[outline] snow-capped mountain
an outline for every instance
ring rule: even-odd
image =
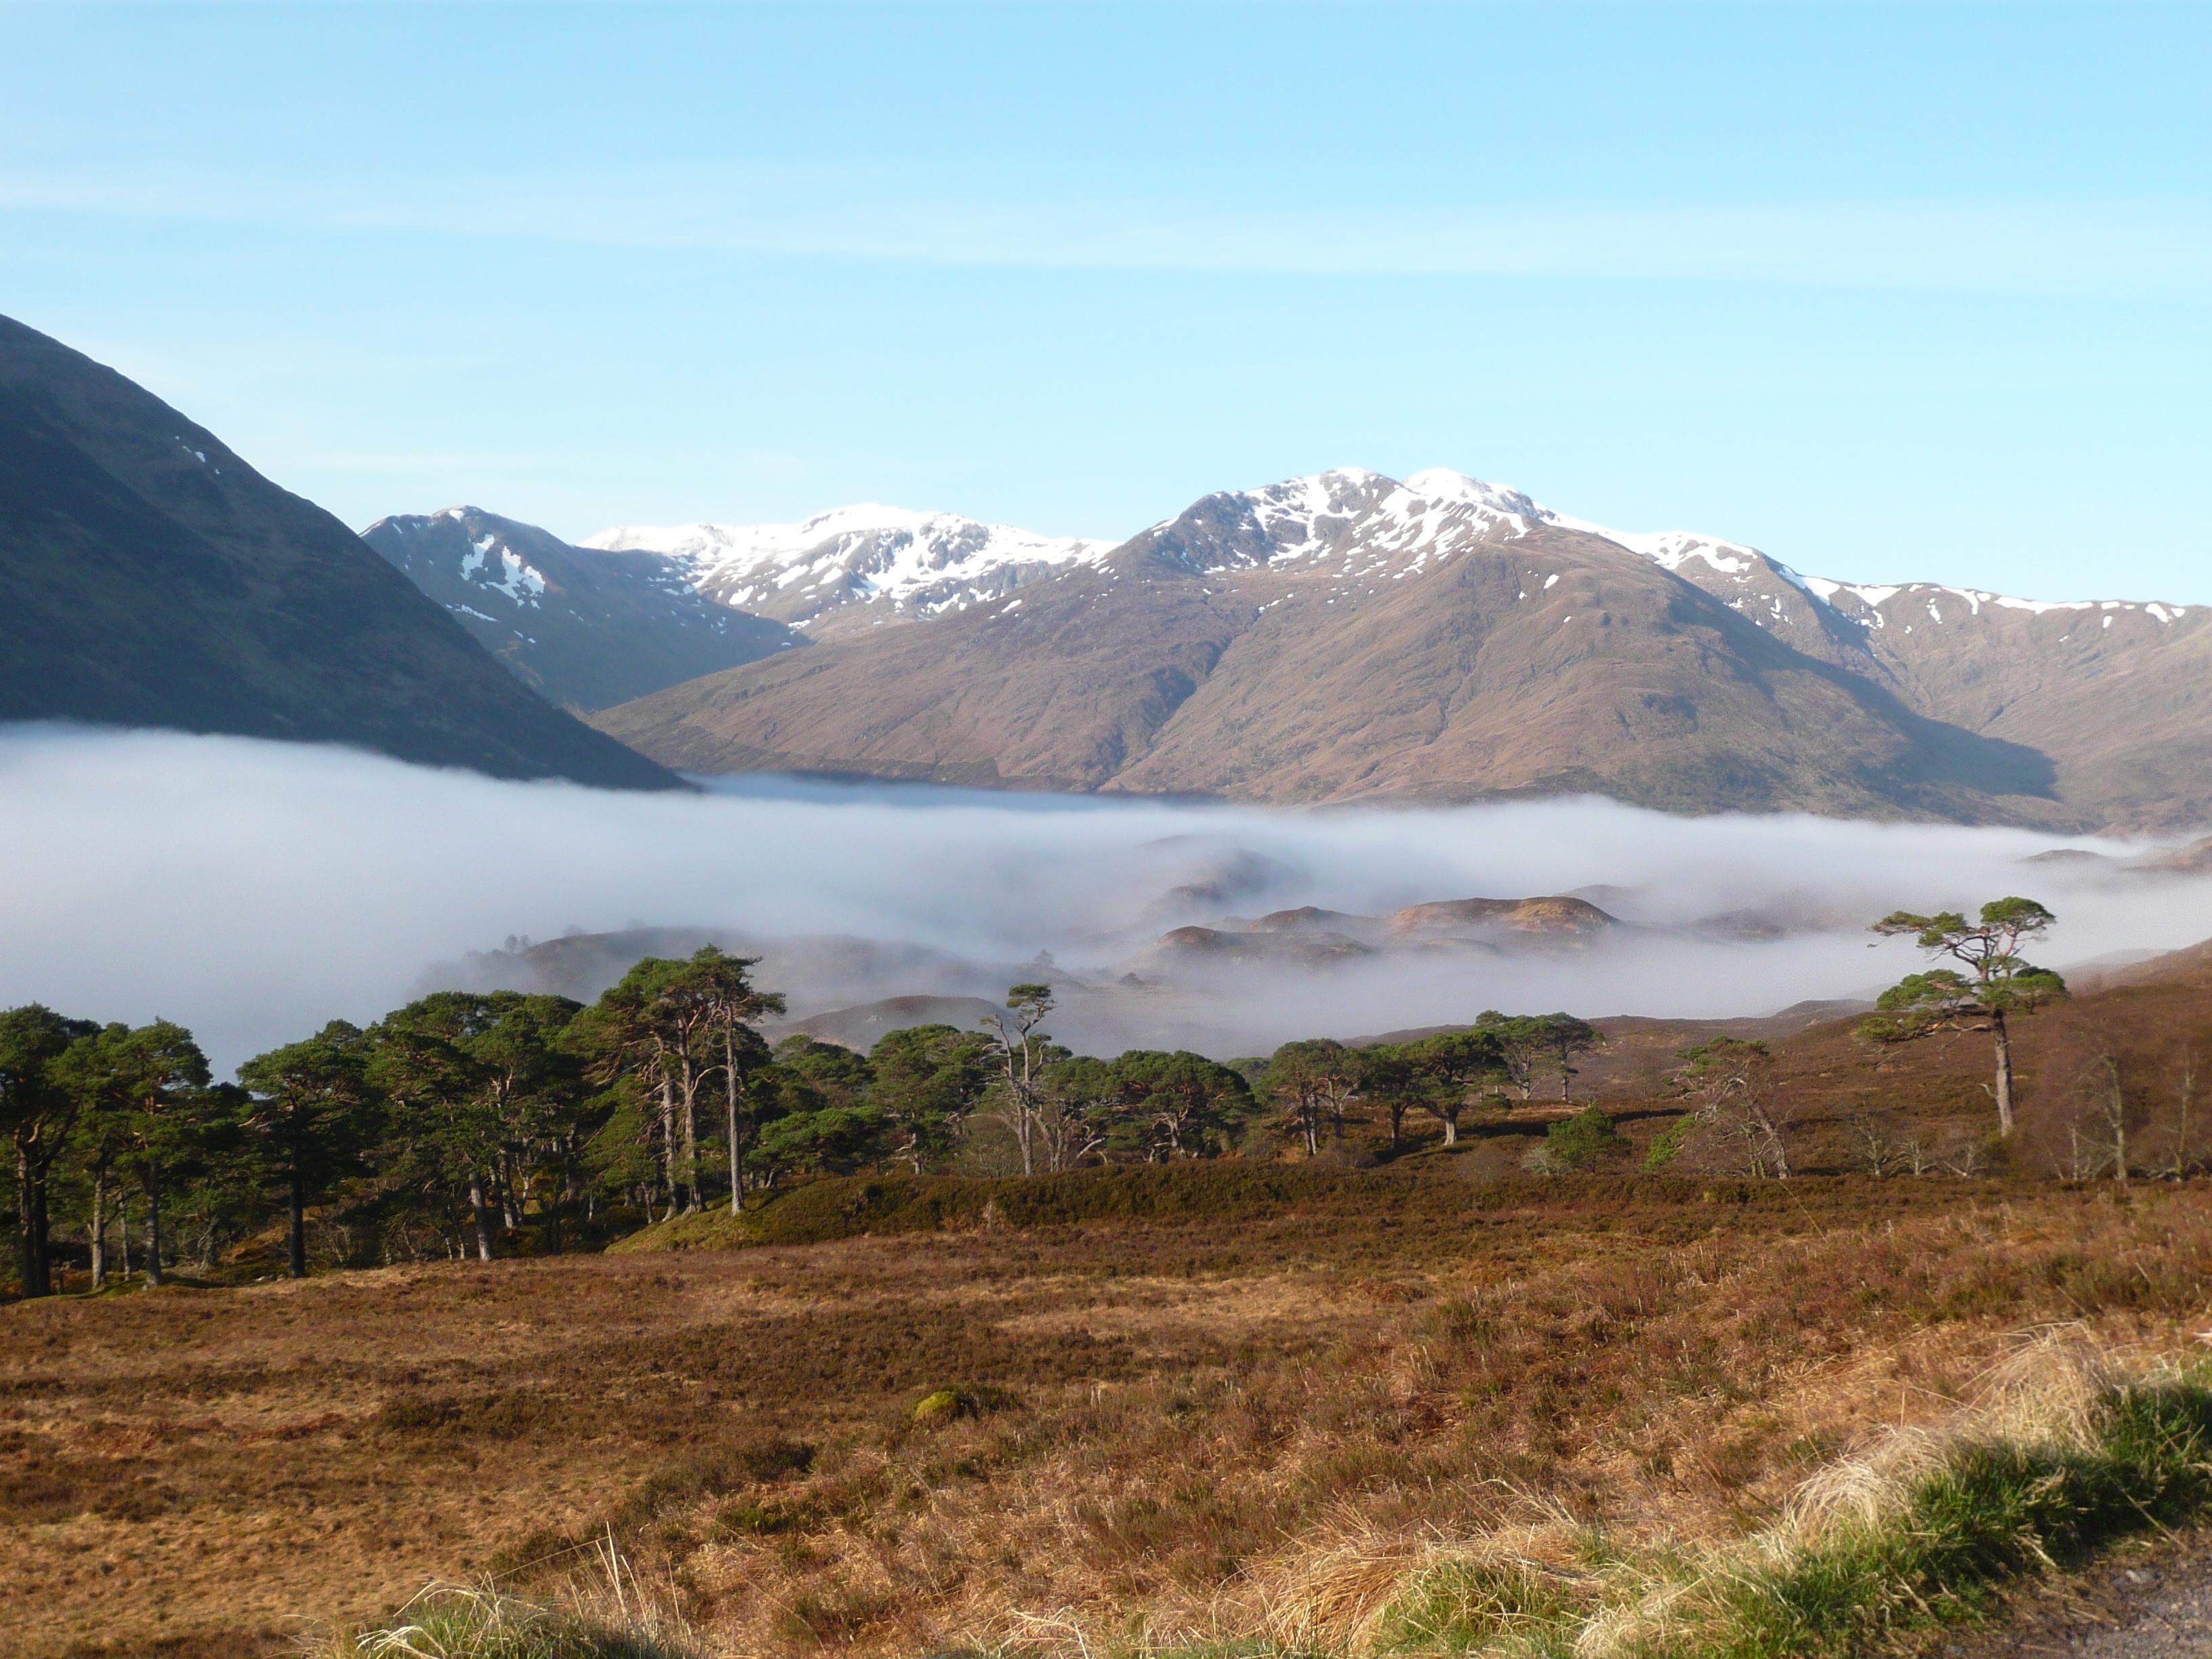
[[[615,526],[587,538],[584,545],[595,550],[647,552],[661,556],[695,589],[723,604],[815,631],[842,623],[931,617],[1004,596],[1026,580],[1100,559],[1115,543],[1050,536],[951,514],[864,504],[836,508],[793,524]]]
[[[694,579],[759,604],[775,593],[824,643],[801,660],[753,665],[609,711],[602,726],[666,762],[699,769],[775,766],[1048,787],[1212,792],[1279,800],[1589,790],[1681,809],[1898,812],[2059,825],[2172,825],[2212,816],[2212,698],[2173,696],[2173,684],[2212,683],[2212,607],[2028,600],[1923,584],[1884,587],[1809,577],[1748,544],[1689,532],[1626,532],[1559,513],[1520,491],[1443,468],[1403,478],[1346,468],[1210,495],[1112,548],[870,507],[759,532],[615,532],[594,540],[660,543]]]
[[[1197,570],[1283,567],[1328,569],[1347,579],[1413,572],[1500,537],[1522,534],[1544,510],[1518,492],[1439,470],[1419,474],[1404,483],[1362,469],[1338,469],[1249,490],[1224,492],[1204,498],[1180,515],[1148,528],[1129,544]]]
[[[1340,469],[1206,498],[1180,516],[1141,533],[1196,568],[1305,565],[1350,578],[1408,574],[1476,546],[1498,544],[1546,526],[1598,536],[1703,588],[1769,630],[1814,617],[1851,625],[1844,638],[1856,643],[1861,630],[1936,626],[1981,616],[1984,607],[2031,616],[2086,614],[2102,629],[2124,616],[2168,624],[2202,607],[2117,600],[2040,601],[1929,583],[1871,585],[1807,576],[1753,546],[1694,532],[1626,532],[1554,511],[1517,489],[1449,469],[1435,468],[1413,472],[1402,482],[1361,469]]]
[[[824,637],[849,628],[922,620],[1007,601],[1023,586],[1079,569],[1114,575],[1123,551],[1168,559],[1194,572],[1267,568],[1306,574],[1326,603],[1353,603],[1480,547],[1496,550],[1543,530],[1595,537],[1698,586],[1791,647],[1826,662],[1896,680],[1905,663],[1966,625],[1979,634],[2021,618],[2085,624],[2100,633],[2170,624],[2192,614],[2191,608],[2151,602],[2031,600],[1934,584],[1872,585],[1805,575],[1760,550],[1727,538],[1686,531],[1626,532],[1553,510],[1520,490],[1444,467],[1419,470],[1403,479],[1347,467],[1207,496],[1123,543],[1051,536],[955,515],[866,504],[837,508],[793,524],[617,526],[588,538],[586,547],[653,556],[665,562],[671,583]],[[478,577],[496,589],[527,575],[487,562]],[[2070,644],[2068,626],[2036,629]]]
[[[515,675],[557,705],[588,710],[601,708],[805,642],[781,624],[709,599],[695,590],[679,568],[659,557],[575,548],[539,528],[470,507],[453,507],[430,514],[388,516],[362,532],[364,540],[449,612]]]

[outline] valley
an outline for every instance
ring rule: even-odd
[[[415,3],[0,5],[0,1659],[2212,1659],[2212,9],[2153,0],[1614,4]]]

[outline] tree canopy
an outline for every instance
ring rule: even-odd
[[[2014,1127],[2014,1078],[2008,1022],[2069,994],[2060,975],[2027,962],[2023,948],[2056,924],[2056,915],[2035,900],[2009,896],[1984,903],[1973,921],[1957,911],[1923,915],[1898,910],[1874,925],[1873,931],[1885,936],[1912,936],[1922,951],[1960,963],[1958,967],[1937,966],[1908,975],[1880,995],[1875,1013],[1861,1024],[1862,1034],[1880,1043],[1906,1042],[1945,1030],[1972,1029],[1988,1031],[1993,1037],[1996,1073],[1990,1091],[1996,1105],[2001,1136],[2010,1136]]]

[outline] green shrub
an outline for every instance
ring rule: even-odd
[[[1646,1171],[1656,1173],[1664,1170],[1676,1160],[1685,1149],[1693,1130],[1697,1119],[1686,1115],[1656,1138],[1647,1151],[1643,1164]]]
[[[1528,1166],[1537,1172],[1555,1174],[1589,1170],[1626,1156],[1633,1150],[1630,1142],[1620,1133],[1609,1115],[1594,1104],[1574,1115],[1550,1125],[1542,1145],[1530,1152]]]

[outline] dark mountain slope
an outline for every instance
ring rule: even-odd
[[[575,547],[537,527],[465,506],[428,515],[399,515],[380,520],[362,533],[366,542],[444,609],[521,681],[558,706],[582,711],[602,708],[810,642],[793,629],[707,598],[685,581],[665,559],[654,554]]]
[[[453,622],[332,516],[262,478],[216,439],[129,380],[22,325],[0,318],[0,719],[70,719],[356,744],[404,759],[516,777],[557,776],[606,787],[664,787],[676,783],[662,769],[540,701],[501,669]]]

